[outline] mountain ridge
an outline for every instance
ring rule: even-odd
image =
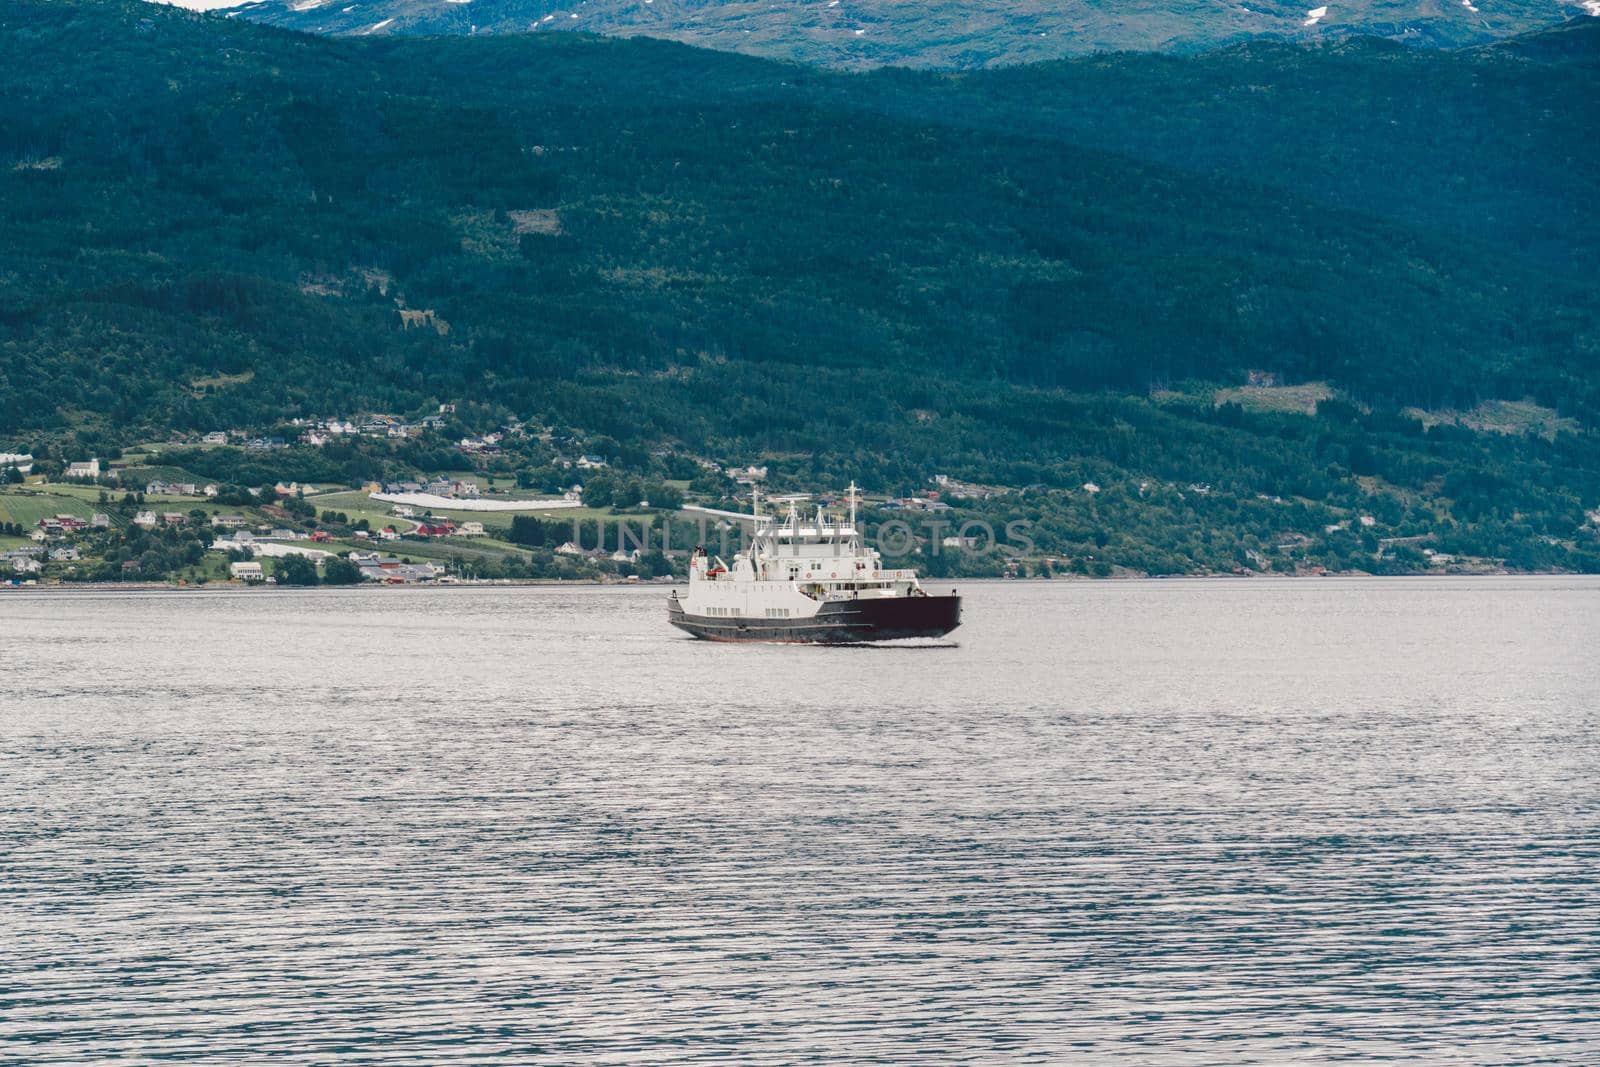
[[[1196,52],[1253,38],[1305,43],[1357,35],[1381,36],[1423,47],[1457,47],[1488,42],[1547,27],[1588,10],[1579,3],[1508,2],[1491,6],[1428,0],[1354,0],[1322,6],[1278,0],[1219,5],[1198,0],[1122,0],[1065,6],[1032,0],[1000,0],[977,7],[945,0],[807,0],[796,2],[664,0],[469,0],[368,0],[310,3],[305,0],[259,0],[231,9],[241,17],[305,31],[341,35],[548,33],[572,30],[619,36],[649,36],[739,53],[852,69],[889,65],[957,69],[1012,65],[1108,51]]]

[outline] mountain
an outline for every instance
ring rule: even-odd
[[[1594,263],[1597,115],[1590,103],[1600,24],[1587,21],[1488,47],[1437,53],[1366,39],[1316,46],[1255,43],[1200,57],[1111,56],[969,75],[828,72],[657,42],[578,36],[331,39],[117,0],[18,0],[0,11],[0,448],[88,452],[225,427],[270,428],[292,417],[459,406],[467,430],[516,416],[618,443],[643,465],[655,451],[759,459],[798,484],[854,474],[873,486],[916,486],[936,472],[1007,485],[1202,484],[1225,537],[1265,536],[1258,499],[1298,500],[1315,533],[1381,497],[1409,524],[1441,523],[1487,554],[1577,567],[1600,494],[1600,315],[1584,265]],[[1188,547],[1161,549],[1162,568],[1234,550],[1187,532]],[[1053,536],[1076,545],[1106,521],[1071,511]],[[1158,538],[1177,521],[1128,500],[1128,519]],[[365,477],[374,458],[356,456],[345,473]]]
[[[1580,4],[1531,0],[1479,5],[1468,0],[1352,0],[1324,5],[1318,0],[1216,3],[1209,0],[1090,0],[1072,5],[1032,0],[990,0],[982,5],[949,0],[577,0],[261,0],[236,7],[239,16],[290,28],[341,35],[544,33],[567,30],[622,36],[640,35],[771,58],[857,69],[887,64],[962,69],[1041,61],[1105,51],[1194,51],[1259,37],[1308,43],[1359,34],[1381,36],[1416,45],[1453,48],[1541,29],[1586,10]]]

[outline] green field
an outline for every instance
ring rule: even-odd
[[[98,510],[106,510],[114,527],[125,525],[131,510],[121,504],[123,493],[92,485],[42,484],[0,494],[0,521],[33,526],[41,519],[60,513],[89,518]],[[210,516],[222,513],[244,513],[255,523],[283,523],[263,516],[254,508],[219,504],[207,498],[167,495],[148,495],[139,509],[188,513],[198,510]],[[107,506],[98,503],[103,492],[110,498]]]
[[[366,550],[373,550],[404,559],[441,561],[456,558],[484,561],[498,561],[510,555],[527,555],[526,551],[488,538],[466,539],[386,542],[369,545]]]
[[[307,501],[316,507],[319,514],[326,509],[345,514],[352,523],[365,518],[374,531],[390,524],[403,531],[411,528],[411,524],[391,514],[388,504],[371,500],[365,492],[357,490],[326,493],[306,497]]]
[[[42,519],[59,514],[69,514],[87,519],[93,515],[95,509],[92,503],[98,491],[89,490],[89,500],[82,497],[83,490],[74,487],[69,491],[60,491],[66,488],[52,486],[45,490],[30,490],[0,494],[0,521],[19,523],[25,527],[33,527]]]
[[[62,497],[71,498],[92,503],[97,501],[103,492],[109,495],[110,491],[98,486],[90,484],[62,483],[52,483],[39,481],[10,491],[15,492],[27,492],[44,493]]]
[[[124,491],[140,491],[150,482],[159,480],[169,482],[192,483],[199,487],[217,481],[178,467],[153,464],[119,468],[117,473]]]

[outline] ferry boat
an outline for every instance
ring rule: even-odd
[[[731,566],[700,546],[691,559],[687,595],[674,591],[668,601],[669,623],[699,638],[708,640],[848,644],[912,638],[939,638],[960,626],[961,601],[953,589],[948,595],[929,594],[910,569],[884,569],[878,551],[864,546],[857,522],[858,488],[850,484],[848,518],[832,518],[821,505],[804,517],[798,505],[806,497],[785,497],[787,514],[761,515],[759,494],[752,494],[752,514],[703,508],[691,509],[749,525],[750,547],[734,556]]]

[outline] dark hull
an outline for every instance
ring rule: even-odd
[[[961,603],[957,595],[861,600],[835,601],[824,604],[815,616],[806,619],[718,618],[685,614],[675,597],[669,600],[669,622],[696,637],[713,641],[848,644],[911,638],[941,637],[959,627]]]

